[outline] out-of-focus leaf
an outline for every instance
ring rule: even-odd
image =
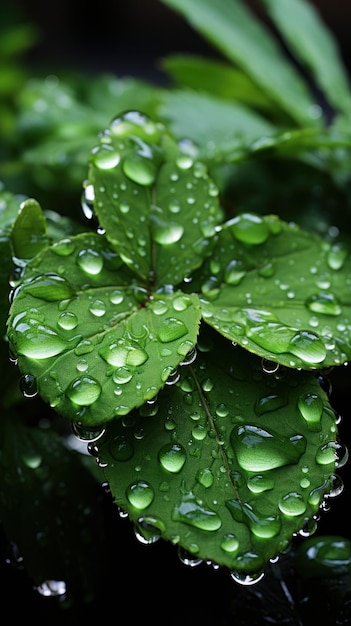
[[[287,548],[294,534],[307,529],[318,511],[324,496],[330,491],[335,464],[335,415],[317,381],[313,375],[284,369],[277,376],[264,374],[260,359],[214,334],[209,337],[200,334],[197,357],[194,363],[180,368],[178,382],[161,392],[156,402],[142,407],[126,421],[109,423],[105,435],[98,441],[99,459],[106,466],[104,470],[116,505],[128,514],[137,535],[150,544],[158,538],[166,539],[187,552],[189,561],[210,561],[226,567],[240,580],[253,580],[261,574],[269,560]]]
[[[250,10],[240,0],[193,0],[189,2],[185,0],[161,0],[166,4],[183,15],[188,22],[192,26],[229,59],[239,67],[243,68],[248,75],[263,91],[267,96],[275,101],[277,108],[290,115],[297,124],[304,126],[312,126],[321,123],[315,117],[315,103],[309,92],[307,85],[288,59],[284,54],[280,45]]]
[[[312,2],[304,0],[263,0],[269,14],[272,19],[294,54],[299,61],[304,63],[310,71],[318,86],[322,88],[329,102],[338,111],[342,111],[350,115],[351,109],[351,96],[350,85],[346,69],[342,61],[340,53],[336,39],[321,18],[316,7]]]
[[[177,54],[162,59],[162,66],[180,89],[185,87],[203,92],[207,92],[219,98],[231,101],[239,101],[263,111],[267,113],[271,113],[272,103],[261,90],[253,82],[248,75],[236,68],[226,63],[216,60],[194,55]]]
[[[11,231],[11,239],[13,247],[14,256],[18,259],[28,260],[33,258],[37,254],[48,244],[48,237],[45,217],[39,204],[33,199],[27,199],[21,206]]]
[[[159,113],[161,117],[168,125],[173,134],[180,139],[186,137],[191,139],[198,146],[200,158],[211,161],[230,161],[243,156],[243,151],[254,142],[278,132],[276,126],[243,104],[230,102],[206,93],[201,93],[188,89],[170,91],[164,95]]]
[[[2,480],[0,486],[0,519],[8,540],[14,549],[14,554],[8,557],[14,559],[14,566],[20,560],[36,587],[47,584],[55,587],[55,582],[64,584],[68,597],[72,600],[75,596],[81,600],[91,600],[95,593],[104,567],[104,531],[100,487],[95,480],[82,464],[78,453],[68,450],[56,433],[47,429],[25,427],[22,422],[13,415],[3,415],[0,423],[1,443],[0,463]]]

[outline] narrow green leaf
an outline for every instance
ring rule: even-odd
[[[201,313],[197,296],[183,294],[179,292],[149,295],[146,290],[136,284],[135,277],[108,245],[104,236],[84,234],[56,242],[27,265],[11,306],[8,324],[8,338],[22,374],[32,377],[40,396],[59,412],[73,421],[89,424],[99,424],[128,413],[156,395],[196,343]]]
[[[268,99],[264,93],[253,82],[247,74],[227,63],[212,59],[194,55],[178,54],[162,59],[162,67],[171,77],[178,87],[182,88],[186,87],[203,92],[207,92],[219,98],[232,101],[239,101],[265,112],[271,113],[272,109],[272,101]]]
[[[322,368],[346,363],[351,357],[351,292],[351,252],[341,244],[328,244],[318,237],[301,230],[294,224],[285,223],[276,217],[243,213],[224,224],[211,258],[194,278],[191,288],[202,293],[200,298],[204,320],[220,333],[249,350],[261,356],[290,367],[301,367],[307,369]]]
[[[262,0],[270,16],[287,42],[296,58],[306,64],[317,84],[321,87],[330,103],[338,110],[350,114],[351,106],[351,96],[350,85],[346,69],[343,64],[337,42],[332,32],[322,20],[316,7],[312,2],[304,0]]]
[[[197,160],[192,154],[182,151],[173,138],[168,135],[164,126],[139,112],[129,111],[114,120],[109,128],[102,134],[100,143],[92,152],[88,184],[85,191],[86,201],[93,205],[93,209],[108,239],[124,261],[142,280],[153,288],[169,284],[177,285],[196,268],[200,266],[210,247],[215,228],[223,215],[218,202],[218,191],[214,183],[209,179],[205,165]]]
[[[180,368],[180,380],[160,393],[155,404],[142,406],[128,422],[116,421],[108,425],[105,435],[97,442],[100,463],[106,464],[105,473],[116,505],[128,514],[137,535],[149,544],[162,537],[186,551],[190,561],[209,561],[227,567],[238,580],[253,581],[263,573],[268,560],[287,549],[294,534],[307,529],[318,511],[325,494],[330,491],[335,464],[335,415],[313,374],[284,370],[277,376],[265,374],[261,367],[261,360],[220,337],[200,335],[197,358],[193,364]]]
[[[281,47],[244,3],[237,0],[193,0],[189,2],[185,0],[161,0],[166,4],[183,15],[188,22],[192,26],[229,59],[238,66],[243,68],[251,79],[259,86],[267,96],[275,101],[277,106],[291,116],[299,125],[308,126],[318,124],[318,120],[314,119],[314,102],[305,83],[287,58],[283,55]]]

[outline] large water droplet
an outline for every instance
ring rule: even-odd
[[[157,172],[155,163],[150,159],[140,155],[141,154],[132,154],[125,158],[122,164],[122,168],[125,175],[132,181],[142,186],[149,186],[154,183],[156,176],[156,172]]]
[[[96,275],[100,273],[103,267],[103,258],[98,252],[93,249],[84,249],[79,252],[77,258],[77,262],[80,268],[87,274],[92,275]]]
[[[280,532],[281,526],[281,522],[279,516],[266,516],[257,511],[254,511],[253,507],[248,503],[241,503],[240,501],[232,499],[226,502],[226,505],[234,519],[241,523],[243,522],[247,524],[254,535],[262,539],[269,539],[275,536]]]
[[[258,416],[260,416],[268,412],[274,411],[285,406],[287,406],[288,402],[288,397],[283,393],[278,394],[271,394],[260,398],[256,400],[255,407],[255,411]]]
[[[53,273],[48,273],[36,277],[23,287],[24,291],[35,297],[42,299],[49,302],[53,302],[71,298],[74,293],[73,289],[69,282],[65,278]]]
[[[306,300],[305,304],[309,310],[315,313],[320,313],[325,315],[338,316],[342,314],[342,309],[335,295],[331,293],[327,292],[320,292],[317,294],[313,295]]]
[[[221,527],[222,523],[221,519],[216,512],[207,508],[203,505],[198,503],[193,493],[189,493],[183,494],[182,499],[180,504],[175,506],[172,513],[172,520],[182,522],[186,524],[205,531],[216,531]]]
[[[57,322],[60,327],[65,330],[73,330],[77,327],[78,323],[78,319],[76,315],[72,312],[65,311],[60,314],[60,315]]]
[[[308,426],[311,431],[319,431],[321,427],[321,419],[323,411],[323,401],[321,397],[316,394],[312,393],[305,393],[299,397],[298,402],[298,407],[302,416],[306,422]]]
[[[348,254],[348,250],[342,244],[338,243],[331,246],[327,254],[327,262],[330,268],[334,270],[338,270],[342,268],[347,258]]]
[[[152,226],[152,237],[155,242],[162,245],[168,245],[173,244],[179,242],[182,237],[184,233],[184,227],[180,224],[176,222],[168,221],[161,220],[158,216],[152,215],[150,218]]]
[[[148,355],[144,349],[136,342],[122,338],[99,350],[99,353],[106,362],[113,366],[120,368],[127,366],[138,367],[147,361]]]
[[[170,317],[163,320],[157,331],[158,338],[162,343],[166,343],[174,341],[180,338],[188,333],[188,329],[184,322],[174,317]]]
[[[174,473],[180,472],[185,463],[186,459],[186,453],[184,447],[177,443],[170,443],[164,445],[160,450],[158,456],[162,468],[169,472]]]
[[[324,344],[320,337],[312,332],[303,330],[296,333],[289,343],[289,350],[293,355],[297,356],[307,363],[312,364],[318,364],[325,360],[326,354],[326,349]]]
[[[98,169],[106,170],[112,169],[118,165],[120,161],[120,153],[113,147],[106,144],[102,144],[92,151],[93,156],[93,162]]]
[[[95,378],[88,376],[83,376],[75,379],[71,382],[66,391],[66,394],[72,402],[80,406],[89,406],[96,402],[100,396],[102,391],[100,383]]]
[[[230,437],[231,444],[236,455],[239,464],[243,469],[253,472],[258,472],[270,470],[275,468],[297,463],[307,447],[305,439],[302,435],[294,435],[290,437],[283,436],[273,431],[269,431],[252,425],[242,425],[238,424],[232,429]]]
[[[283,496],[280,500],[278,504],[280,511],[286,515],[291,517],[294,516],[298,516],[304,514],[306,510],[306,505],[303,498],[300,494],[295,492],[291,492]]]
[[[16,325],[15,329],[17,333],[16,344],[16,349],[17,353],[35,359],[43,359],[55,356],[62,352],[70,346],[57,334],[55,330],[38,322],[36,319],[25,317]]]
[[[140,510],[146,509],[152,502],[154,498],[154,490],[151,485],[147,481],[139,480],[134,482],[129,485],[126,491],[126,495],[129,502],[136,508]]]
[[[229,221],[228,224],[236,238],[240,241],[247,244],[256,245],[264,243],[267,239],[270,233],[270,230],[268,225],[261,216],[249,213],[242,213]]]

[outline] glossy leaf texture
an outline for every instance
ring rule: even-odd
[[[169,284],[176,285],[201,264],[210,247],[216,226],[223,216],[219,205],[217,187],[208,176],[206,166],[193,157],[194,147],[186,143],[182,149],[168,133],[163,125],[154,121],[145,114],[135,111],[129,111],[113,120],[109,128],[101,134],[100,143],[92,152],[88,183],[85,190],[85,202],[92,205],[100,225],[106,232],[106,236],[123,260],[144,281],[148,281],[153,288]]]
[[[351,299],[350,295],[351,277],[351,260],[349,248],[339,242],[330,243],[301,229],[297,225],[284,222],[274,215],[262,216],[251,213],[243,213],[230,220],[220,228],[216,245],[210,258],[193,278],[191,289],[199,293],[203,318],[205,322],[232,341],[261,356],[290,367],[309,369],[323,368],[347,363],[351,357]]]
[[[166,387],[153,402],[147,403],[124,419],[109,424],[104,435],[96,443],[98,460],[104,469],[115,502],[129,517],[134,526],[136,535],[146,544],[162,538],[176,545],[188,555],[189,562],[208,561],[227,567],[238,580],[254,580],[262,574],[268,561],[287,548],[294,534],[311,528],[324,498],[332,489],[336,461],[337,429],[334,411],[330,407],[327,396],[312,373],[295,371],[282,367],[272,374],[264,373],[260,359],[205,328],[199,339],[196,358],[191,364],[179,367],[179,379]]]
[[[133,274],[110,247],[101,234],[83,234],[60,240],[45,250],[26,265],[20,284],[15,290],[8,323],[8,338],[22,374],[33,377],[40,396],[59,412],[74,421],[80,421],[86,424],[98,424],[125,414],[154,396],[196,343],[201,314],[197,296],[177,292],[156,294],[150,299],[145,289],[138,285]]]

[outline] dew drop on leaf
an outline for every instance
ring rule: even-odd
[[[67,397],[75,404],[82,406],[89,406],[96,402],[100,396],[102,391],[100,383],[92,377],[88,376],[81,376],[83,377],[78,377],[71,382],[66,391]]]
[[[179,242],[182,237],[184,233],[184,227],[180,224],[176,222],[172,221],[164,221],[154,215],[153,214],[150,218],[152,225],[152,237],[155,242],[161,245],[170,245]]]
[[[103,257],[96,251],[92,249],[85,249],[80,251],[77,257],[77,263],[82,270],[87,274],[92,275],[96,275],[100,273],[103,267]]]
[[[321,420],[323,409],[323,402],[321,397],[316,394],[312,393],[307,393],[300,396],[298,400],[298,407],[300,412],[302,416],[306,422],[310,430],[315,431],[319,431],[321,428]]]
[[[109,451],[112,457],[117,461],[127,461],[133,457],[134,453],[134,448],[132,442],[129,438],[124,435],[116,435],[112,440],[109,445]]]
[[[70,284],[65,278],[53,273],[48,273],[36,277],[23,287],[24,291],[35,297],[42,299],[48,302],[54,302],[70,298],[74,293],[73,289]]]
[[[56,242],[52,244],[51,249],[53,252],[60,256],[68,256],[72,254],[74,252],[75,246],[72,240],[68,238],[67,238]]]
[[[122,338],[101,349],[99,353],[106,362],[115,367],[135,366],[136,367],[141,365],[147,361],[148,355],[144,349],[136,342],[132,342],[129,340]]]
[[[29,374],[25,374],[20,377],[19,383],[19,387],[24,397],[29,398],[35,397],[38,392],[37,387],[37,383],[36,379],[33,375]]]
[[[239,547],[239,543],[238,539],[235,534],[229,533],[225,535],[224,535],[222,540],[220,546],[222,550],[228,553],[233,553],[237,551]]]
[[[138,480],[130,484],[127,489],[126,494],[127,498],[131,505],[140,510],[146,509],[152,502],[154,498],[155,493],[151,485],[147,482],[142,480]]]
[[[160,450],[158,456],[161,467],[168,472],[175,473],[180,472],[184,465],[186,460],[186,453],[184,447],[177,443],[171,443],[163,446]]]
[[[321,363],[326,358],[326,349],[324,344],[320,337],[312,332],[303,330],[297,332],[292,338],[289,343],[289,352],[305,361],[306,363],[315,364]]]
[[[158,329],[158,338],[162,343],[166,343],[174,341],[179,339],[188,333],[188,329],[184,322],[174,317],[169,317],[162,321],[162,322]]]
[[[340,244],[333,244],[330,248],[327,254],[327,262],[330,268],[334,270],[338,270],[342,268],[347,258],[348,252],[346,248]]]
[[[286,515],[291,517],[294,516],[298,516],[304,514],[306,510],[306,505],[303,497],[299,494],[295,492],[291,492],[283,496],[280,500],[278,504],[280,511]]]
[[[28,317],[20,320],[16,327],[17,336],[16,345],[16,349],[17,353],[35,359],[46,359],[57,355],[63,352],[68,347],[67,343],[57,334],[55,330],[38,322],[37,320]]]
[[[336,443],[332,441],[322,445],[318,450],[316,456],[316,462],[321,465],[325,465],[336,462]]]
[[[78,323],[78,319],[76,315],[72,312],[65,311],[60,314],[57,324],[64,330],[73,330],[77,327]]]
[[[132,181],[142,186],[149,186],[153,184],[156,178],[157,169],[155,163],[150,159],[138,154],[132,154],[125,158],[122,164],[122,168],[125,175]]]
[[[242,213],[229,221],[228,224],[236,238],[243,243],[254,245],[261,244],[265,242],[270,234],[270,230],[268,225],[264,219],[259,215],[248,213]]]
[[[172,517],[173,521],[179,521],[199,529],[206,531],[216,531],[221,527],[222,523],[221,519],[218,514],[214,511],[205,507],[204,505],[198,503],[193,493],[189,492],[182,495],[182,498],[180,504],[175,506],[172,513]]]
[[[242,425],[238,424],[232,429],[230,437],[231,444],[236,455],[239,465],[245,470],[253,472],[258,472],[267,471],[275,468],[297,463],[307,447],[305,439],[302,435],[297,435],[289,437],[283,436],[273,431],[269,431],[252,425]]]
[[[106,144],[102,144],[93,150],[92,157],[94,163],[97,168],[104,170],[108,169],[112,169],[118,165],[120,161],[120,156],[119,152],[115,150],[112,146]]]
[[[341,315],[342,309],[337,299],[334,294],[327,292],[320,292],[320,293],[313,295],[307,299],[305,303],[307,308],[312,312],[317,313],[328,315],[337,316]]]

